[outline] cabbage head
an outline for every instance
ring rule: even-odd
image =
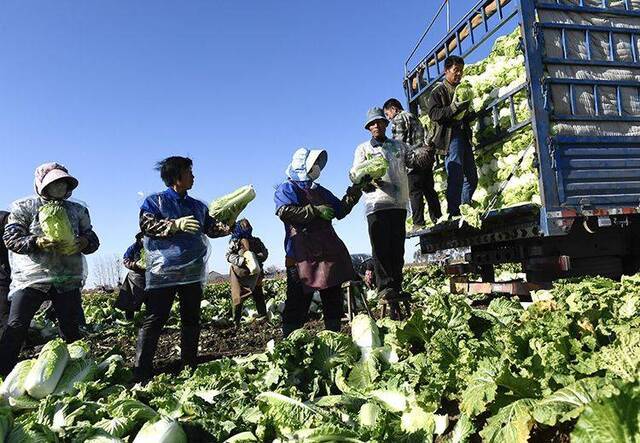
[[[75,250],[75,234],[71,226],[67,212],[60,202],[49,202],[39,208],[39,221],[45,238],[49,240],[57,242],[62,245],[59,251],[66,255],[72,254]]]
[[[69,360],[69,355],[66,343],[61,339],[56,339],[47,343],[42,349],[36,361],[31,368],[25,380],[25,387],[29,395],[36,399],[41,399],[52,393],[55,389],[62,375]]]
[[[18,362],[8,376],[4,380],[0,389],[0,394],[4,399],[13,398],[18,398],[26,394],[25,381],[28,374],[36,359],[32,359],[30,360],[25,360]]]
[[[350,178],[353,184],[359,184],[365,176],[369,176],[374,180],[382,178],[386,173],[389,165],[387,160],[382,155],[378,155],[366,160],[353,168],[350,172]]]
[[[168,417],[163,417],[157,420],[145,423],[134,439],[132,443],[187,443],[187,437],[179,423],[175,420]]]
[[[248,185],[242,187],[231,193],[223,196],[213,201],[209,207],[209,214],[216,220],[230,226],[234,224],[237,218],[250,202],[255,199],[256,195],[255,191],[252,185]]]

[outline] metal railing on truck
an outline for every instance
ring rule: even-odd
[[[567,233],[575,217],[637,214],[640,201],[640,123],[640,88],[640,10],[629,0],[481,0],[455,26],[451,27],[437,44],[414,64],[410,66],[427,35],[423,35],[406,62],[404,84],[410,109],[415,113],[438,81],[443,78],[445,57],[454,54],[467,58],[517,18],[520,24],[527,77],[526,83],[500,96],[487,106],[486,111],[492,113],[499,140],[530,124],[535,137],[541,199],[540,226],[542,235],[557,235]],[[512,97],[524,88],[528,89],[531,118],[524,121],[517,121]],[[506,104],[511,112],[511,126],[499,132],[498,111]],[[623,70],[627,75],[622,78],[599,78],[604,70]],[[545,36],[558,39],[545,44]],[[576,46],[582,49],[582,54],[571,50]],[[619,48],[629,45],[625,55]],[[570,132],[585,127],[581,133]],[[594,104],[589,110],[584,108],[590,103]],[[587,90],[591,98],[584,95]]]

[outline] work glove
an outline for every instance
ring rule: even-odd
[[[426,147],[417,148],[414,152],[414,164],[416,168],[421,169],[427,169],[431,167],[434,161],[434,157],[433,150]]]
[[[376,188],[372,181],[372,177],[369,175],[364,175],[360,183],[358,185],[362,190],[363,192],[368,193],[375,191]]]
[[[53,251],[57,249],[60,243],[49,239],[45,237],[37,237],[36,242],[36,246],[40,249],[44,251],[49,251],[49,252]]]
[[[469,108],[471,103],[471,100],[466,100],[468,101],[460,102],[455,101],[451,104],[451,108],[454,115],[454,118],[458,119],[462,118]]]
[[[333,208],[331,206],[327,205],[321,205],[317,206],[314,206],[314,211],[318,217],[319,217],[325,220],[329,221],[335,218],[335,212]]]
[[[201,225],[195,217],[191,216],[186,216],[174,220],[170,230],[171,232],[175,232],[179,231],[194,234],[200,231]]]

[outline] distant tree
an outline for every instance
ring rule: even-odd
[[[279,274],[284,273],[284,270],[274,265],[267,266],[264,270],[265,275],[269,277],[275,276]]]
[[[113,290],[121,284],[121,275],[122,263],[119,257],[115,254],[112,255],[104,255],[96,257],[93,261],[93,278],[96,288],[102,290],[109,291]]]

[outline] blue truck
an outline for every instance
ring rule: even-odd
[[[485,214],[481,227],[477,228],[451,220],[411,234],[409,238],[419,238],[420,253],[447,264],[452,270],[480,272],[484,281],[493,281],[495,264],[520,263],[529,281],[548,282],[560,278],[585,275],[600,275],[615,278],[638,271],[640,263],[640,3],[636,0],[480,0],[455,26],[450,26],[434,47],[423,48],[433,30],[427,28],[405,65],[404,86],[409,107],[414,114],[424,113],[421,104],[444,74],[444,58],[453,54],[471,58],[499,36],[519,25],[527,79],[523,84],[498,97],[486,107],[486,113],[496,115],[499,108],[511,107],[511,125],[498,135],[504,139],[521,130],[532,130],[534,136],[535,160],[539,181],[540,203],[493,209]],[[521,122],[514,116],[513,97],[524,89],[528,95],[530,117]]]

